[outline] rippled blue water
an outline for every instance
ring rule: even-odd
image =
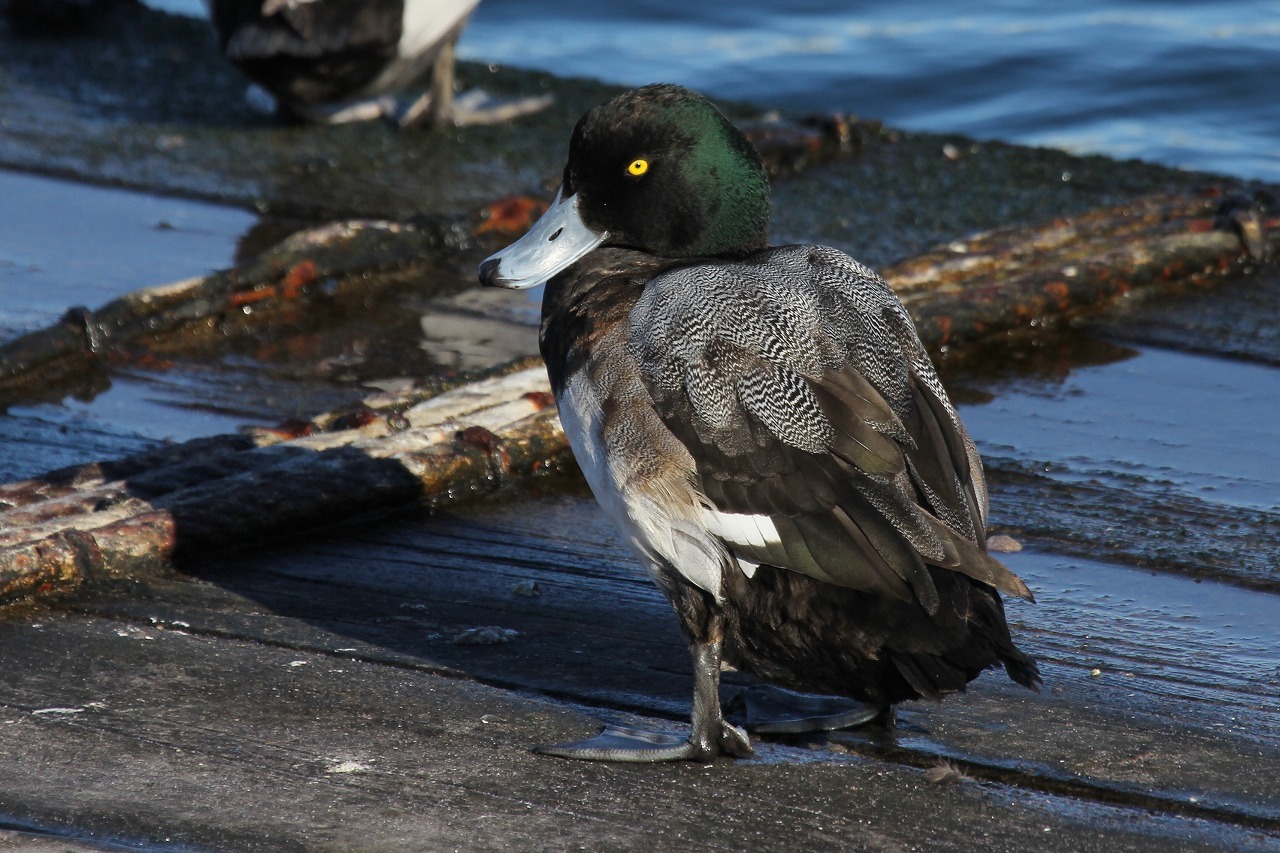
[[[667,79],[728,98],[743,98],[792,110],[845,110],[901,126],[1146,159],[1178,166],[1280,181],[1280,3],[1273,0],[1146,0],[1051,3],[1011,0],[981,2],[830,0],[759,0],[726,4],[647,0],[623,3],[606,0],[484,0],[459,46],[463,56],[635,84]]]
[[[461,56],[634,85],[658,81],[678,82],[720,97],[743,99],[788,110],[845,111],[882,119],[903,128],[946,132],[1150,160],[1176,166],[1280,182],[1280,0],[1078,0],[1069,4],[1026,0],[748,0],[732,3],[694,3],[678,0],[483,0],[460,44]],[[153,6],[202,15],[201,0],[148,0]]]

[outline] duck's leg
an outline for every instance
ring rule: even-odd
[[[433,62],[428,90],[405,107],[397,119],[399,126],[404,127],[431,125],[439,127],[452,123],[455,77],[455,48],[457,35],[442,45]]]
[[[474,125],[502,123],[521,116],[537,112],[549,106],[553,99],[549,94],[524,98],[501,98],[492,96],[480,89],[473,89],[455,97],[455,69],[456,37],[443,46],[433,65],[429,90],[404,109],[398,119],[400,127],[431,125],[437,127],[452,125],[460,127]]]
[[[749,738],[743,730],[725,721],[722,715],[719,697],[722,639],[709,642],[694,642],[690,645],[693,660],[694,680],[692,730],[686,737],[678,733],[645,731],[608,726],[596,737],[574,743],[537,747],[535,751],[548,755],[585,760],[648,763],[688,760],[709,761],[722,754],[745,758],[752,754]]]

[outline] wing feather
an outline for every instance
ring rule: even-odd
[[[984,551],[985,491],[975,450],[938,380],[904,309],[882,279],[834,249],[796,246],[772,250],[737,264],[704,264],[668,272],[650,282],[630,317],[629,341],[664,424],[687,447],[696,464],[695,481],[733,553],[749,562],[779,566],[829,583],[917,601],[931,614],[941,606],[928,566],[952,570],[1016,596],[1031,596],[1024,583]]]

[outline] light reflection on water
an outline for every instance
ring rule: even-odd
[[[1026,462],[1054,464],[1056,478],[1109,480],[1119,475],[1137,476],[1213,502],[1264,508],[1280,507],[1280,442],[1276,442],[1276,424],[1280,422],[1280,370],[1261,365],[1145,347],[1138,357],[1106,365],[1077,368],[1059,382],[1024,382],[1001,388],[996,397],[986,404],[960,406],[963,419],[985,456],[999,456]]]

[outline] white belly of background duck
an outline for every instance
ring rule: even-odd
[[[722,660],[783,687],[848,696],[881,711],[904,699],[943,697],[994,666],[1030,688],[1040,680],[1034,663],[1011,642],[999,592],[1030,598],[1024,583],[985,553],[986,492],[978,456],[931,365],[906,312],[883,280],[837,250],[815,246],[765,247],[768,188],[759,156],[741,134],[701,95],[660,84],[630,92],[586,114],[574,130],[563,185],[551,208],[525,237],[480,266],[482,282],[520,289],[546,280],[541,342],[567,434],[599,503],[632,543],[671,602],[690,645],[694,666],[693,728],[688,738],[608,729],[592,740],[544,749],[567,758],[659,761],[749,753],[745,735],[721,716],[717,681]]]

